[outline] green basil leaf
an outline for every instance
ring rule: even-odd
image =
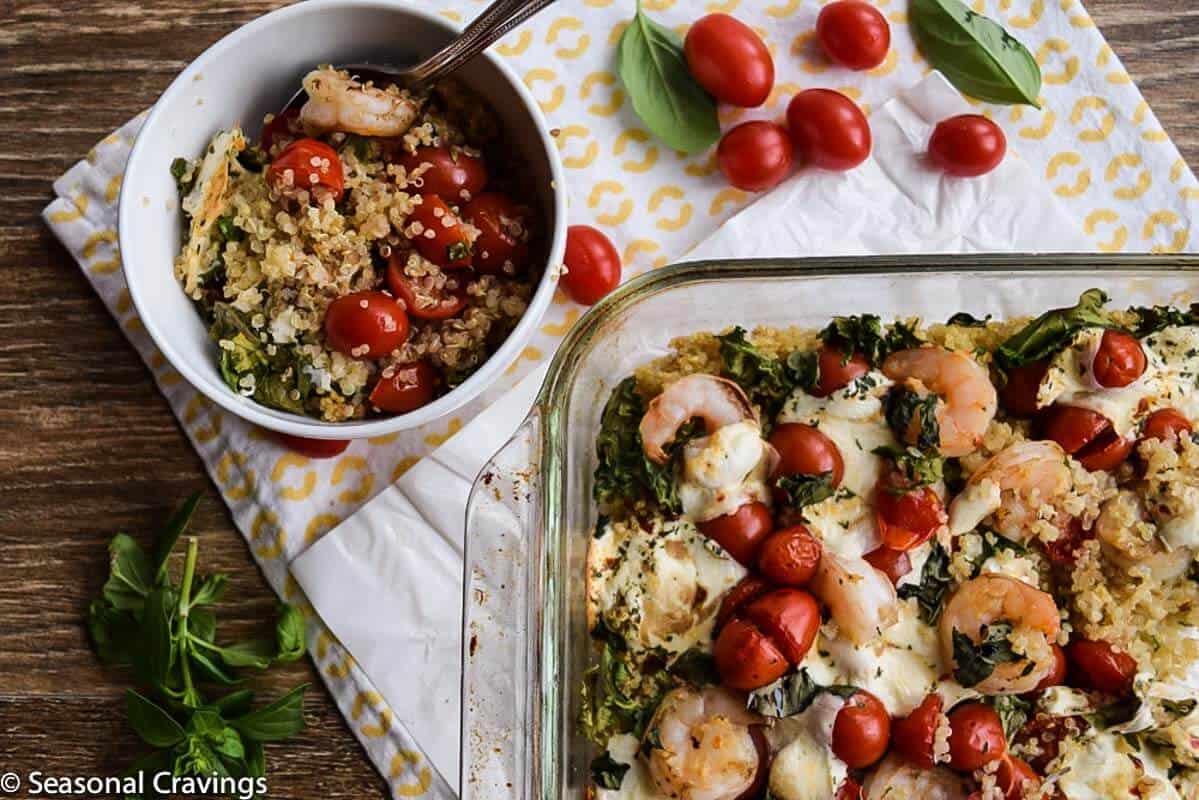
[[[257,639],[221,647],[217,651],[225,665],[234,668],[246,668],[265,669],[270,666],[274,659],[276,648],[275,642],[268,639]]]
[[[172,751],[163,748],[138,760],[122,773],[122,777],[134,777],[139,775],[143,776],[140,784],[145,790],[144,794],[139,795],[125,794],[126,800],[159,800],[162,796],[153,789],[154,776],[173,771],[175,758]]]
[[[716,666],[714,656],[697,647],[693,647],[680,655],[667,669],[670,674],[686,682],[696,686],[720,685],[720,676]]]
[[[590,767],[591,779],[598,787],[611,790],[618,790],[630,765],[616,762],[607,752],[592,760]]]
[[[775,486],[786,495],[789,506],[797,510],[801,510],[806,507],[820,502],[832,496],[835,490],[832,484],[832,472],[826,472],[817,475],[799,474],[781,476],[775,480]]]
[[[259,778],[265,776],[265,755],[262,743],[250,740],[244,741],[245,751],[245,762],[247,776]]]
[[[1097,288],[1084,291],[1075,307],[1053,309],[1044,313],[1002,343],[995,352],[995,360],[1002,369],[1007,370],[1048,358],[1066,346],[1076,333],[1088,327],[1114,328],[1113,321],[1104,307],[1108,300],[1107,294]]]
[[[957,312],[947,320],[946,325],[966,327],[976,327],[981,328],[986,326],[993,317],[989,314],[984,318],[980,319],[966,312]]]
[[[897,322],[885,328],[877,315],[866,314],[854,316],[837,316],[821,331],[820,336],[824,342],[841,350],[844,355],[843,363],[847,363],[852,356],[859,353],[873,366],[878,366],[892,353],[921,346],[925,342],[913,328],[904,322]]]
[[[109,546],[110,562],[110,575],[102,590],[103,598],[115,608],[140,612],[147,596],[154,586],[154,571],[145,552],[133,538],[123,533],[118,533],[111,541]]]
[[[1007,740],[1011,741],[1016,734],[1032,716],[1034,704],[1030,698],[1014,695],[996,695],[986,699],[997,713],[999,717]]]
[[[1013,651],[1009,638],[1012,631],[1012,624],[1003,620],[981,627],[982,640],[976,643],[968,636],[955,628],[952,632],[953,655],[955,663],[954,676],[963,687],[971,688],[990,676],[998,664],[1019,661],[1022,657]]]
[[[197,581],[191,602],[192,607],[216,604],[223,596],[228,584],[227,576],[219,574],[202,577]]]
[[[704,151],[720,138],[720,129],[715,102],[691,76],[684,57],[682,43],[677,34],[651,20],[638,5],[637,13],[622,36],[618,47],[617,68],[636,113],[655,135],[671,148],[689,154]]]
[[[254,691],[247,689],[242,689],[231,692],[213,703],[212,707],[226,720],[232,719],[245,714],[250,710],[254,695]]]
[[[888,394],[884,402],[886,420],[899,441],[907,441],[913,421],[917,422],[917,439],[916,444],[920,450],[935,452],[939,451],[940,441],[940,428],[937,418],[938,396],[930,393],[923,396],[907,388],[897,387]]]
[[[306,624],[302,613],[296,608],[287,604],[283,604],[276,625],[276,648],[275,661],[280,662],[291,662],[302,658],[306,651]]]
[[[210,644],[214,642],[217,624],[215,614],[206,609],[192,609],[189,613],[188,633],[202,642]]]
[[[934,542],[932,549],[923,567],[919,584],[904,584],[898,588],[898,596],[902,599],[917,598],[921,619],[928,625],[936,625],[941,614],[943,601],[953,582],[948,572],[950,557],[943,545]]]
[[[813,680],[805,667],[751,693],[747,701],[747,708],[763,716],[777,718],[785,718],[799,714],[806,710],[821,693],[831,693],[846,699],[859,691],[856,687],[845,685],[834,685],[824,686]]]
[[[973,11],[960,0],[913,0],[909,12],[913,32],[920,50],[932,65],[943,73],[952,84],[966,94],[985,101],[1003,104],[1027,104],[1038,108],[1042,79],[1040,67],[1029,50],[996,22]]]
[[[944,475],[945,460],[935,453],[926,453],[914,447],[903,448],[890,445],[885,445],[873,449],[873,454],[891,460],[907,480],[909,490],[928,486],[941,481]]]
[[[192,646],[187,652],[192,664],[204,679],[227,686],[235,685],[239,683],[238,679],[226,671],[223,665],[217,662],[212,655],[202,649]]]
[[[1199,304],[1192,304],[1187,311],[1168,306],[1136,307],[1130,309],[1137,317],[1137,323],[1132,333],[1139,339],[1169,327],[1178,327],[1199,325]]]
[[[305,726],[303,715],[303,694],[309,685],[303,684],[269,705],[251,712],[229,723],[234,727],[248,740],[260,742],[269,742],[282,740],[301,732]]]
[[[196,491],[186,499],[182,505],[172,516],[156,541],[153,566],[156,582],[160,584],[166,580],[166,570],[169,557],[179,538],[186,529],[195,510],[202,496],[202,491]]]
[[[182,741],[186,735],[184,728],[165,710],[146,697],[133,690],[126,690],[126,710],[131,725],[137,734],[147,743],[158,748],[172,747]]]
[[[108,664],[125,664],[130,662],[132,653],[138,645],[139,625],[132,612],[117,609],[100,599],[95,599],[89,607],[88,630],[100,660]]]
[[[174,592],[169,589],[159,587],[150,592],[146,599],[141,628],[141,646],[132,654],[135,668],[146,684],[157,687],[163,685],[175,660],[176,645],[173,637],[172,620],[176,602]]]

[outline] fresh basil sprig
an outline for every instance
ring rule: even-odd
[[[763,716],[775,718],[786,718],[803,712],[812,704],[819,695],[826,692],[847,699],[859,691],[857,687],[846,685],[821,685],[812,678],[807,669],[803,668],[751,693],[746,701],[748,709]]]
[[[1039,108],[1038,98],[1042,84],[1042,77],[1039,65],[1029,50],[996,22],[973,11],[960,0],[913,0],[910,10],[912,28],[921,51],[933,66],[942,72],[953,85],[966,94],[985,101],[1003,104],[1027,104]]]
[[[1088,327],[1116,327],[1110,315],[1104,308],[1109,298],[1102,290],[1093,288],[1083,292],[1075,306],[1047,311],[1002,343],[995,352],[995,360],[1002,369],[1008,370],[1050,357],[1066,346],[1075,334]]]
[[[636,15],[622,36],[618,48],[618,71],[628,93],[635,111],[655,135],[671,148],[688,154],[704,151],[718,140],[720,131],[715,102],[689,73],[679,35],[649,19],[638,3]]]

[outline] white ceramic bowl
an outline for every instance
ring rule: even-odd
[[[448,414],[477,396],[503,372],[524,348],[551,301],[557,272],[547,267],[562,261],[566,231],[566,204],[561,163],[538,104],[514,72],[496,56],[489,53],[464,66],[457,75],[490,100],[510,141],[533,171],[547,254],[546,268],[526,313],[501,347],[464,383],[426,406],[404,415],[353,422],[331,423],[267,408],[228,389],[216,368],[215,348],[201,319],[174,277],[173,261],[180,248],[182,229],[176,191],[168,166],[176,156],[197,157],[217,130],[238,124],[255,137],[265,113],[277,111],[298,90],[302,75],[321,63],[413,63],[446,43],[457,32],[449,22],[431,14],[386,0],[306,0],[265,15],[229,34],[204,52],[175,79],[150,112],[134,146],[125,173],[119,206],[119,237],[125,278],[142,322],[168,361],[196,388],[228,411],[265,428],[310,438],[363,438],[418,426]]]

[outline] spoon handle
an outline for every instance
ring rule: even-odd
[[[453,71],[483,51],[497,40],[535,14],[552,4],[555,0],[496,0],[474,20],[470,24],[457,39],[408,71],[409,85],[415,88],[433,84],[441,77]]]

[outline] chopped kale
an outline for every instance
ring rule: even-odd
[[[916,421],[917,437],[916,445],[920,450],[934,452],[939,451],[940,439],[940,429],[937,417],[938,397],[934,394],[920,395],[916,392],[906,388],[895,388],[887,396],[885,402],[885,416],[889,426],[900,441],[906,441],[914,421]]]
[[[994,355],[999,368],[1006,370],[1048,358],[1066,346],[1076,333],[1089,327],[1117,328],[1109,313],[1103,307],[1110,298],[1100,289],[1090,289],[1083,293],[1075,306],[1051,310],[1041,315],[1000,345]]]
[[[898,588],[898,596],[904,599],[917,598],[921,620],[930,625],[936,625],[941,613],[944,599],[953,582],[949,574],[949,554],[940,543],[933,543],[931,551],[922,569],[920,584],[904,584]]]
[[[855,354],[860,354],[873,366],[878,366],[890,353],[921,346],[924,342],[913,327],[903,322],[898,322],[884,329],[878,315],[868,315],[835,317],[820,335],[825,343],[839,348],[844,353],[846,361]]]
[[[234,223],[234,214],[227,214],[217,219],[215,226],[215,233],[214,240],[219,244],[230,241],[240,241],[244,239],[245,232]]]
[[[598,465],[595,472],[593,494],[597,503],[609,507],[630,508],[642,501],[654,503],[667,513],[677,514],[680,509],[674,477],[673,461],[680,457],[683,443],[699,431],[695,425],[689,424],[680,430],[671,448],[673,462],[661,466],[649,460],[644,453],[639,427],[646,406],[636,390],[636,379],[631,377],[621,382],[613,391],[602,413],[601,426],[596,442]]]
[[[603,649],[599,664],[590,668],[584,676],[579,723],[582,733],[590,740],[604,747],[612,735],[622,733],[630,733],[640,738],[650,718],[666,692],[674,683],[674,678],[664,671],[644,673],[638,669],[630,653],[607,642]]]
[[[952,633],[953,652],[956,665],[954,671],[955,678],[963,687],[971,688],[990,676],[998,664],[1019,661],[1023,657],[1013,651],[1009,638],[1012,631],[1011,622],[999,621],[981,628],[981,641],[975,644],[970,637],[955,628]]]
[[[210,337],[219,344],[218,368],[226,384],[234,391],[249,397],[266,406],[295,413],[304,413],[306,402],[313,390],[310,376],[303,362],[291,347],[275,347],[273,352],[241,313],[226,303],[217,301],[212,308],[213,319],[210,329]]]
[[[178,193],[180,197],[187,195],[193,187],[195,182],[195,173],[189,161],[180,157],[173,160],[170,166],[170,173],[175,181]]]
[[[668,672],[675,677],[687,683],[697,686],[719,685],[720,677],[712,654],[696,647],[686,651],[673,661],[668,668]]]
[[[811,389],[819,382],[818,360],[815,353],[793,353],[786,359],[768,357],[750,343],[743,328],[737,326],[729,333],[717,336],[723,375],[738,384],[752,401],[761,408],[765,419],[772,420],[796,387]]]
[[[941,481],[944,475],[945,460],[938,455],[927,453],[913,447],[904,448],[887,445],[874,449],[874,454],[892,461],[906,480],[909,490],[931,485]]]
[[[1136,307],[1130,309],[1138,318],[1132,333],[1139,339],[1169,327],[1175,327],[1199,325],[1199,303],[1191,305],[1187,311],[1168,306]]]
[[[249,172],[257,173],[262,172],[269,162],[269,158],[262,148],[256,145],[249,145],[237,155],[237,159],[240,165]]]

